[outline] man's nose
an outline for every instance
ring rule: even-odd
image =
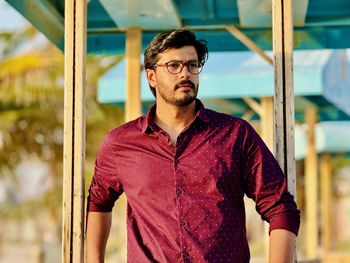
[[[184,65],[184,66],[181,72],[180,71],[181,77],[182,78],[189,79],[192,74],[193,73],[189,72],[188,67],[188,65]]]

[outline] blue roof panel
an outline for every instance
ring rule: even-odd
[[[326,122],[321,122],[316,124],[315,132],[316,132],[315,138],[316,142],[316,152],[319,153],[329,152],[330,153],[350,153],[350,133],[348,132],[350,129],[350,121],[328,121]],[[298,160],[305,159],[307,152],[307,125],[303,124],[295,127],[295,158]]]
[[[271,19],[271,1],[249,0],[195,0],[191,1],[183,0],[157,0],[147,1],[147,5],[153,6],[147,13],[143,12],[146,1],[142,0],[91,0],[88,4],[88,53],[124,53],[125,45],[125,30],[128,25],[140,24],[144,20],[148,25],[141,24],[140,28],[145,28],[144,38],[149,40],[149,34],[154,35],[159,30],[165,30],[159,26],[168,28],[187,27],[195,30],[201,38],[208,40],[210,51],[243,51],[248,49],[222,27],[228,24],[236,26],[263,49],[272,50],[272,35],[270,23]],[[309,0],[306,9],[304,0],[294,0],[293,5],[298,18],[294,18],[296,25],[294,29],[294,48],[297,49],[350,48],[350,0]],[[63,10],[64,1],[58,0],[34,0],[28,1],[6,0],[62,50],[64,35],[62,30],[64,15]],[[162,9],[171,12],[165,18],[172,18],[173,22],[166,26],[161,23],[153,23],[151,14],[163,16]],[[254,6],[255,2],[258,10],[245,9],[241,13],[240,6],[247,3]],[[135,15],[126,15],[118,22],[120,15],[116,15],[116,10],[121,14],[128,11]]]
[[[88,28],[105,28],[118,27],[105,9],[98,0],[93,0],[89,2],[87,10],[89,20],[88,18],[87,24],[88,22]]]

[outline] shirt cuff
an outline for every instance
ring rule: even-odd
[[[100,205],[93,202],[91,202],[90,198],[88,198],[87,205],[87,211],[90,212],[110,212],[112,211],[112,207],[104,205]]]
[[[289,231],[293,233],[297,236],[298,234],[300,223],[300,216],[297,216],[293,214],[294,215],[275,215],[275,217],[271,220],[269,228],[269,232],[270,234],[272,230],[279,229],[284,229]]]

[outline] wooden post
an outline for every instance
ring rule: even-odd
[[[295,178],[294,136],[294,100],[293,77],[293,32],[292,9],[292,0],[273,0],[273,43],[275,83],[274,104],[275,128],[274,133],[274,144],[275,156],[288,179],[288,190],[295,196],[296,191]]]
[[[316,108],[312,107],[307,109],[305,115],[305,119],[308,126],[308,131],[307,154],[305,160],[305,198],[306,220],[306,252],[307,258],[312,260],[317,258],[318,236],[318,220],[317,211],[318,207],[317,188],[317,157],[315,137],[315,129],[317,118],[317,113]]]
[[[322,224],[322,231],[321,233],[323,250],[326,251],[331,248],[331,230],[332,226],[331,217],[332,192],[332,168],[330,154],[328,153],[323,153],[321,157],[320,164],[321,189],[321,202]]]
[[[287,177],[288,183],[288,189],[290,193],[296,197],[296,182],[295,161],[294,138],[294,128],[295,124],[293,76],[293,31],[292,0],[272,0],[273,50],[273,55],[274,77],[275,81],[274,88],[274,115],[275,119],[274,134],[274,151],[276,159]],[[293,262],[297,262],[297,254],[295,249]]]
[[[261,113],[260,118],[262,133],[262,138],[270,150],[272,153],[273,151],[273,143],[274,145],[273,134],[274,120],[273,116],[274,112],[274,104],[273,97],[262,97],[261,100]],[[266,221],[264,225],[265,231],[265,252],[266,262],[268,262],[269,256],[269,225]]]
[[[140,79],[141,68],[140,59],[142,39],[142,31],[138,28],[129,28],[126,32],[126,83],[127,87],[125,107],[125,120],[128,121],[140,116],[142,111],[141,112]]]
[[[261,99],[261,103],[262,113],[260,116],[261,119],[262,137],[264,141],[269,148],[272,153],[273,151],[273,142],[274,142],[273,138],[273,134],[274,120],[273,115],[274,117],[274,104],[273,97],[262,97]]]
[[[64,111],[64,148],[63,171],[63,206],[62,263],[72,262],[83,262],[84,248],[84,173],[85,147],[85,95],[86,77],[85,68],[86,46],[86,0],[65,0],[65,88]]]

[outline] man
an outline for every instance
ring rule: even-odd
[[[249,262],[250,256],[246,236],[244,203],[243,198],[244,194],[256,201],[256,209],[263,219],[270,223],[270,262],[292,262],[295,237],[298,232],[300,215],[292,196],[286,191],[286,179],[273,156],[260,138],[249,124],[243,120],[209,110],[196,98],[199,84],[199,74],[207,58],[208,52],[205,41],[199,41],[192,32],[181,29],[157,35],[146,48],[144,63],[149,84],[152,91],[156,98],[156,105],[149,110],[148,114],[110,131],[101,145],[96,162],[95,173],[89,190],[87,232],[87,262],[103,262],[105,248],[111,225],[111,211],[115,201],[124,191],[127,197],[128,262],[135,263],[158,262]]]

